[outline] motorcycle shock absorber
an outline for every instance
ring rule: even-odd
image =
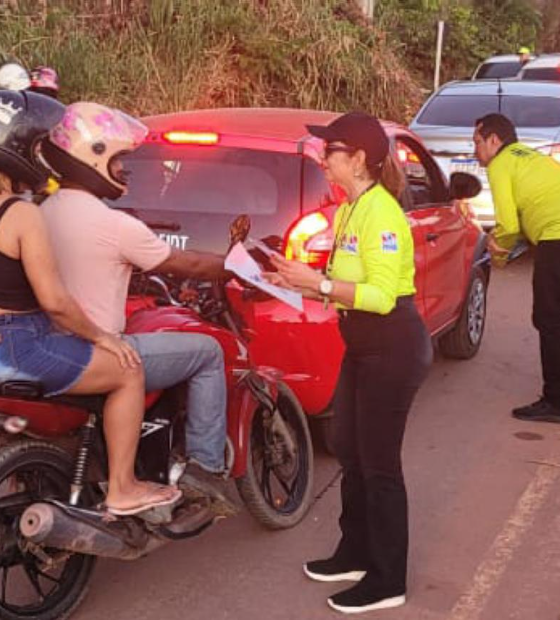
[[[94,439],[96,424],[96,416],[90,413],[87,422],[81,429],[80,434],[80,446],[76,460],[74,469],[69,502],[73,506],[77,506],[83,489],[86,474],[89,462],[90,454]]]

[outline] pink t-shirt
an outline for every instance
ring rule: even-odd
[[[105,330],[115,334],[123,331],[125,326],[125,304],[133,265],[145,271],[156,268],[170,256],[171,247],[158,237],[143,223],[130,215],[110,208],[94,196],[81,190],[61,189],[43,202],[41,206],[47,225],[62,280],[69,291],[92,321]]]

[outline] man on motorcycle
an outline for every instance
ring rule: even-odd
[[[68,106],[64,117],[42,144],[42,156],[60,177],[61,189],[41,203],[53,244],[62,279],[72,294],[92,320],[111,333],[122,334],[125,327],[125,303],[133,267],[197,279],[218,279],[226,276],[223,257],[208,253],[179,250],[168,245],[140,221],[103,203],[102,198],[116,199],[126,191],[127,180],[120,157],[138,147],[148,132],[143,125],[119,111],[93,103],[81,102]],[[182,480],[199,493],[208,494],[216,513],[231,514],[234,508],[224,491],[226,427],[226,389],[223,354],[218,342],[206,335],[167,332],[127,335],[126,339],[136,348],[143,362],[147,391],[163,389],[188,380],[186,439],[188,464]]]

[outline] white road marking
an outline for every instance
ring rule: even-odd
[[[535,476],[523,493],[510,517],[490,548],[486,558],[479,566],[474,576],[471,586],[460,598],[449,615],[448,620],[475,620],[479,617],[492,593],[498,585],[506,569],[516,550],[522,542],[523,536],[532,525],[538,512],[560,475],[560,469],[543,464],[537,470]]]

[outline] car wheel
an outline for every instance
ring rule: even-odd
[[[460,316],[454,328],[442,336],[439,341],[440,349],[444,356],[457,359],[470,359],[477,353],[480,347],[484,331],[486,316],[486,308],[487,280],[483,270],[479,267],[475,267],[472,273],[467,296]]]

